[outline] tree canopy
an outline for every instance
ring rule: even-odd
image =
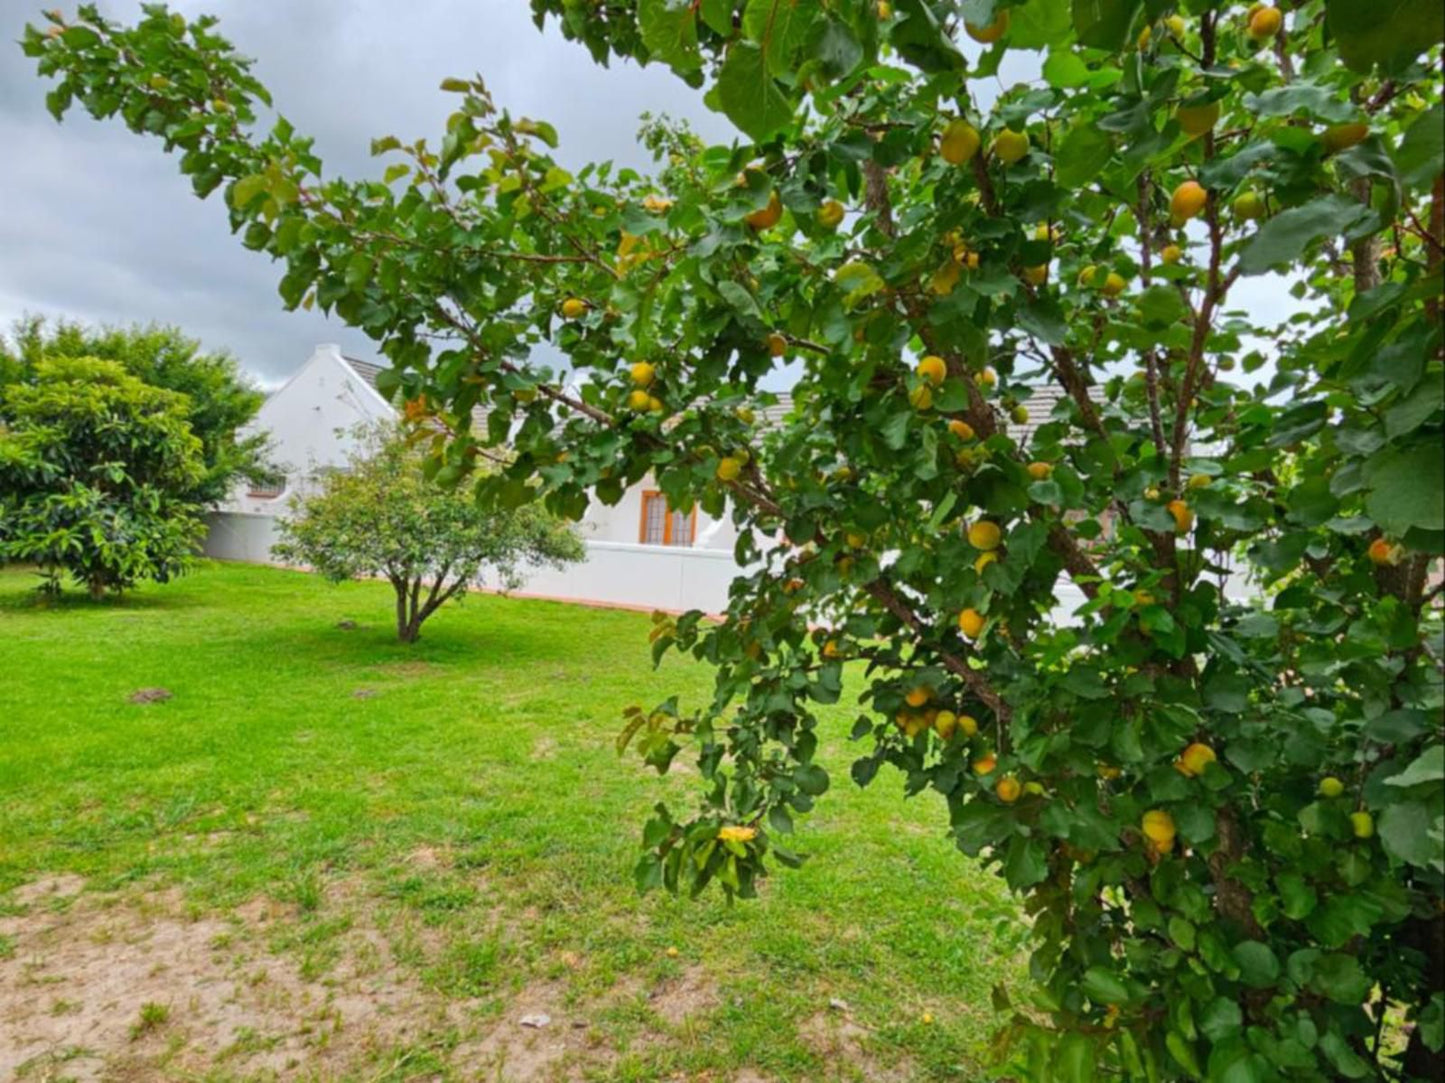
[[[192,431],[201,441],[205,470],[188,498],[197,503],[213,506],[226,498],[239,480],[262,481],[269,476],[266,433],[241,431],[255,416],[266,396],[244,377],[235,358],[226,352],[206,353],[199,342],[173,326],[90,327],[72,320],[47,321],[39,316],[18,320],[8,341],[0,336],[0,383],[33,380],[38,362],[47,357],[93,357],[113,361],[148,385],[185,394],[188,404],[188,418]]]
[[[893,764],[909,791],[942,794],[952,836],[1022,894],[1036,940],[1033,991],[1015,990],[997,1052],[1033,1078],[1303,1078],[1438,1075],[1445,1028],[1439,556],[1445,548],[1441,302],[1445,237],[1439,3],[1306,0],[1283,7],[1151,0],[704,0],[532,1],[593,53],[667,64],[748,135],[734,146],[704,146],[679,125],[651,123],[652,176],[602,163],[564,170],[551,124],[500,110],[480,79],[444,79],[458,104],[438,142],[378,137],[379,175],[350,181],[326,175],[310,141],[284,119],[257,131],[269,95],[214,25],[151,6],[134,27],[106,21],[92,8],[25,33],[58,117],[74,104],[164,141],[202,197],[220,188],[242,243],[279,261],[282,302],[332,311],[380,342],[413,419],[452,431],[432,448],[438,478],[456,484],[505,441],[505,463],[472,483],[481,498],[577,516],[651,472],[671,504],[735,516],[739,562],[759,569],[734,583],[725,622],[660,618],[653,653],[686,652],[716,668],[713,700],[636,710],[625,734],[661,770],[689,745],[707,789],[691,817],[662,806],[645,830],[639,884],[751,896],[771,860],[799,863],[788,836],[832,781],[817,763],[817,705],[856,695],[857,783]],[[1284,273],[1301,310],[1272,325],[1238,309],[1239,295],[1272,270]],[[784,363],[796,368],[792,412],[776,430],[759,427],[765,381]],[[1007,49],[1036,51],[1040,78],[1000,88],[995,76]],[[565,383],[530,357],[545,340],[584,378]],[[1062,393],[1050,417],[1027,419],[1021,403],[1043,382]],[[1072,623],[1051,618],[1065,579],[1087,597]],[[1251,575],[1259,597],[1232,598],[1220,586],[1231,569]],[[1387,1041],[1396,1011],[1413,1026],[1406,1043]],[[489,411],[484,433],[466,423],[476,405]]]
[[[0,386],[0,557],[39,565],[51,590],[58,590],[61,573],[67,572],[95,597],[125,589],[146,578],[163,582],[187,568],[203,533],[199,507],[189,500],[204,471],[200,445],[188,424],[189,405],[185,396],[146,385],[113,362],[91,358],[43,358],[33,366],[33,381]]]

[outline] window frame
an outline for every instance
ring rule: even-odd
[[[673,520],[678,513],[670,506],[661,490],[645,488],[642,492],[639,523],[639,544],[659,547],[659,543],[647,540],[648,515],[650,500],[661,500],[664,508],[662,547],[692,548],[696,540],[697,509],[695,504],[688,518],[687,532],[689,537],[685,543],[676,543],[673,539]]]

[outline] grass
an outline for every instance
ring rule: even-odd
[[[885,1066],[893,1079],[975,1079],[993,1018],[987,1006],[994,982],[1019,980],[1020,920],[991,877],[950,845],[942,802],[929,793],[905,802],[896,775],[859,792],[848,780],[847,708],[827,718],[824,762],[836,783],[794,842],[812,857],[802,870],[772,875],[757,901],[728,908],[717,895],[691,901],[636,894],[630,882],[641,824],[657,800],[688,806],[700,780],[686,769],[661,780],[613,750],[623,708],[680,692],[694,703],[709,692],[708,670],[673,658],[656,673],[648,666],[645,615],[478,595],[435,616],[414,646],[397,644],[389,627],[389,587],[365,582],[334,587],[301,573],[210,563],[188,578],[97,605],[76,596],[41,604],[25,571],[0,569],[0,637],[6,661],[0,696],[0,913],[12,891],[49,874],[82,875],[89,894],[180,892],[192,915],[235,915],[248,900],[270,899],[285,916],[267,927],[267,951],[311,980],[382,966],[461,1011],[401,1048],[373,1049],[361,1079],[471,1078],[455,1064],[459,1036],[494,1025],[540,988],[591,1020],[606,1054],[569,1067],[593,1080],[726,1079],[745,1071],[769,1080],[862,1078]],[[817,1034],[834,1001],[846,1001],[856,1061],[844,1064]],[[698,990],[698,1011],[670,1021],[647,990]],[[205,1078],[252,1078],[234,1066],[259,1040],[247,1032]],[[169,701],[139,705],[128,697],[146,686],[170,690]],[[379,930],[386,947],[372,958],[360,926]]]

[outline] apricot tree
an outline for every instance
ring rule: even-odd
[[[1033,928],[1035,986],[999,1032],[999,1054],[1036,1079],[1438,1076],[1445,1030],[1439,555],[1444,551],[1441,289],[1445,229],[1438,1],[1305,0],[1282,7],[1167,0],[532,0],[593,54],[668,65],[747,134],[736,146],[704,146],[679,125],[649,124],[655,176],[600,164],[564,170],[551,125],[500,111],[480,80],[445,79],[459,103],[439,143],[377,139],[385,171],[361,181],[325,177],[310,142],[285,121],[256,131],[266,92],[214,26],[152,7],[130,28],[88,9],[25,34],[59,117],[74,103],[164,141],[201,196],[221,189],[243,243],[282,262],[282,301],[331,310],[381,343],[394,389],[458,434],[434,447],[439,477],[458,482],[503,443],[505,465],[476,483],[478,497],[577,515],[651,473],[673,506],[731,510],[745,566],[721,624],[691,614],[657,623],[653,652],[684,651],[716,668],[714,699],[634,712],[625,734],[659,770],[690,745],[708,789],[691,818],[661,806],[645,830],[639,884],[751,896],[770,859],[797,864],[788,835],[831,783],[818,761],[818,707],[858,693],[856,782],[867,785],[884,763],[947,800],[950,833],[1022,894]],[[1274,326],[1249,319],[1237,298],[1280,271],[1301,308]],[[777,429],[759,427],[766,379],[785,363],[795,375],[791,413]],[[1000,90],[994,77],[1007,50],[1034,50],[1041,77]],[[1061,389],[1060,405],[1023,435],[1021,404],[1041,382]],[[566,385],[530,357],[543,340],[561,349],[578,380]],[[1051,616],[1066,578],[1088,599],[1070,622]],[[1230,596],[1220,585],[1231,568],[1253,577],[1253,596]],[[477,404],[490,411],[486,433],[463,424]]]

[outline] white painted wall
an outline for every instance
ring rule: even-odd
[[[218,511],[207,514],[208,533],[202,547],[203,555],[215,559],[260,564],[277,563],[270,552],[278,539],[277,516],[270,514],[228,511]]]
[[[288,491],[271,501],[250,497],[243,484],[225,507],[228,511],[270,514],[283,513],[291,496],[308,490],[311,477],[318,468],[344,468],[356,446],[355,431],[357,426],[396,418],[396,412],[343,358],[338,345],[318,345],[311,356],[291,378],[267,399],[247,430],[268,432],[272,440],[272,459],[288,476]]]
[[[532,572],[516,593],[588,602],[677,611],[697,609],[718,614],[726,608],[729,584],[745,571],[739,568],[730,552],[709,549],[647,546],[634,543],[587,541],[587,559],[560,570],[544,568]]]
[[[543,568],[533,571],[516,593],[566,600],[678,611],[697,608],[715,614],[726,608],[728,586],[740,571],[730,552],[587,540],[587,559],[562,570]],[[210,529],[202,551],[210,558],[262,564],[277,563],[270,551],[278,538],[276,515],[225,511],[208,516]],[[493,586],[496,579],[483,574],[483,586]]]

